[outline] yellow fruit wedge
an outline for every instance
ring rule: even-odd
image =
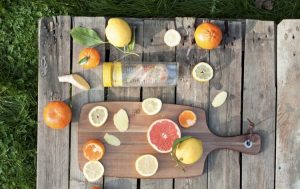
[[[193,68],[192,73],[193,78],[198,81],[203,82],[208,82],[213,76],[213,70],[211,66],[209,64],[204,62],[201,62],[199,63]]]
[[[107,109],[103,106],[98,106],[94,107],[94,108],[90,110],[88,117],[89,117],[89,122],[95,127],[99,127],[103,125],[106,121],[108,117],[108,113]]]
[[[148,177],[153,175],[157,172],[158,168],[158,161],[156,157],[152,155],[148,154],[140,156],[137,160],[136,159],[135,166],[136,170],[141,176]]]
[[[160,111],[162,107],[162,101],[160,99],[156,98],[148,98],[144,100],[143,100],[142,104],[142,108],[144,112],[148,115],[154,115],[160,112]]]
[[[127,114],[125,110],[123,109],[121,109],[114,115],[113,120],[115,126],[120,132],[124,132],[128,130],[129,124],[129,119]]]
[[[178,45],[179,44],[181,40],[181,36],[178,31],[175,30],[175,29],[171,29],[167,31],[164,36],[164,41],[166,44],[167,45],[170,47],[174,47]]]
[[[120,146],[121,145],[121,141],[115,136],[111,134],[106,133],[104,137],[104,140],[109,144],[113,146]]]
[[[58,78],[59,82],[66,82],[71,84],[80,89],[84,90],[88,90],[90,89],[90,85],[88,83],[84,78],[77,74],[72,74],[68,75],[60,76]]]
[[[83,169],[83,173],[86,179],[90,182],[94,182],[98,181],[103,175],[104,173],[104,168],[102,164],[98,161],[89,161],[84,165]]]
[[[216,108],[217,107],[219,107],[226,101],[228,94],[226,91],[221,91],[221,92],[217,94],[214,98],[212,102],[212,106]]]

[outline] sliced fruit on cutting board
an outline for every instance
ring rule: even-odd
[[[69,74],[71,75],[67,75],[59,76],[58,78],[59,82],[66,82],[71,84],[80,89],[85,90],[89,90],[90,88],[90,86],[86,80],[81,76],[77,74]]]
[[[158,161],[156,157],[150,154],[146,154],[139,157],[135,162],[135,167],[137,172],[142,176],[148,177],[153,175],[157,172],[158,168]]]
[[[93,140],[89,140],[84,144],[83,151],[84,157],[88,160],[93,161],[101,160],[105,153],[105,148],[102,142],[96,139],[91,139]]]
[[[142,108],[144,112],[148,115],[154,115],[160,112],[160,111],[162,107],[162,101],[160,99],[156,98],[148,98],[144,100],[143,100],[142,104]]]
[[[127,113],[124,109],[120,109],[115,115],[114,113],[113,121],[115,126],[120,132],[124,132],[128,130],[129,124],[129,119]]]
[[[111,134],[106,133],[104,136],[104,140],[109,144],[113,146],[119,146],[121,145],[121,141],[115,136]]]
[[[192,71],[192,75],[195,80],[202,82],[208,82],[213,76],[213,69],[209,64],[204,62],[201,62],[196,65],[195,66]]]
[[[183,128],[188,128],[194,126],[197,120],[197,117],[195,113],[194,112],[189,110],[186,110],[184,111],[179,115],[178,120],[180,124]]]
[[[98,161],[89,161],[87,162],[86,162],[83,168],[83,173],[86,179],[90,182],[95,182],[101,178],[103,176],[104,172],[104,168],[102,164]]]
[[[147,133],[147,136],[149,144],[157,151],[161,153],[167,153],[171,152],[173,143],[175,140],[181,137],[181,133],[179,128],[177,124],[171,120],[169,119],[161,119],[154,121],[150,126]]]
[[[90,124],[94,126],[95,127],[99,127],[103,125],[106,121],[108,117],[108,113],[107,109],[103,106],[95,106],[94,108],[90,110],[89,115],[88,114]]]
[[[221,92],[217,94],[214,98],[212,102],[212,106],[215,107],[221,107],[219,106],[223,105],[227,98],[228,94],[226,91],[221,91]]]

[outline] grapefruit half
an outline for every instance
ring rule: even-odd
[[[168,153],[172,151],[172,147],[173,143],[176,139],[181,138],[181,133],[179,128],[178,125],[171,120],[169,119],[159,119],[152,123],[148,130],[147,135],[148,141],[151,146],[157,151],[161,153]]]

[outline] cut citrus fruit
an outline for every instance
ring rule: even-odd
[[[193,68],[192,73],[193,78],[198,81],[202,82],[206,82],[210,80],[213,76],[213,70],[212,68],[209,64],[204,62],[201,62],[199,63]]]
[[[157,151],[161,153],[168,153],[172,151],[172,147],[173,143],[176,139],[181,137],[181,133],[179,128],[176,123],[169,119],[161,119],[152,123],[148,130],[147,135],[148,141],[151,146]]]
[[[109,144],[113,146],[120,146],[121,142],[116,136],[106,133],[104,137],[104,140]]]
[[[178,45],[179,44],[181,40],[181,36],[178,31],[175,30],[175,29],[171,29],[167,31],[164,36],[164,41],[166,44],[167,45],[170,47],[174,47]]]
[[[179,116],[178,120],[181,126],[185,128],[188,128],[192,126],[196,123],[197,119],[197,118],[196,114],[192,111],[188,110],[186,110],[182,112]]]
[[[227,92],[225,91],[221,91],[221,92],[217,94],[214,98],[212,102],[212,106],[214,107],[218,107],[222,105],[226,100],[227,96]]]
[[[162,107],[162,103],[160,99],[156,98],[148,98],[144,100],[143,100],[142,104],[142,108],[144,112],[148,115],[154,115],[160,112],[160,111]]]
[[[142,176],[148,177],[153,175],[157,172],[158,166],[158,161],[156,157],[152,155],[148,154],[140,156],[136,161],[135,164],[136,171]]]
[[[103,156],[105,152],[105,148],[102,142],[98,141],[100,140],[93,139],[86,142],[83,148],[83,153],[85,158],[88,160],[93,161],[91,160],[96,161],[102,159]]]
[[[89,161],[87,162],[86,162],[83,168],[83,173],[86,179],[90,182],[95,182],[101,178],[103,176],[104,172],[104,168],[102,164],[98,161]]]
[[[98,127],[102,126],[106,121],[108,117],[108,112],[106,108],[102,106],[98,106],[94,107],[91,111],[90,109],[89,116],[89,121],[93,126]]]
[[[114,124],[116,127],[120,132],[124,132],[128,129],[129,125],[129,119],[127,114],[125,110],[123,109],[121,109],[114,115],[113,120]]]
[[[89,90],[90,88],[90,86],[86,80],[81,76],[77,74],[69,74],[71,75],[67,75],[59,76],[58,78],[59,82],[66,82],[71,84],[80,89],[85,90]]]

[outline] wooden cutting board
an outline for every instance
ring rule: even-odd
[[[94,139],[98,139],[104,143],[106,150],[104,158],[100,160],[104,166],[105,170],[104,176],[135,178],[143,178],[135,171],[135,161],[140,155],[147,154],[152,154],[158,158],[159,166],[157,173],[150,178],[176,178],[197,176],[203,173],[205,161],[209,153],[217,149],[229,149],[249,154],[256,154],[260,152],[261,142],[260,136],[256,134],[248,135],[243,135],[231,137],[222,137],[214,135],[208,128],[206,121],[206,116],[204,110],[195,107],[172,104],[163,104],[161,112],[153,116],[149,116],[144,113],[141,107],[141,102],[100,102],[85,104],[81,110],[78,131],[78,147],[79,165],[81,170],[86,161],[82,152],[82,147],[87,140]],[[203,141],[204,152],[202,158],[196,163],[186,167],[185,173],[181,168],[175,167],[176,163],[169,154],[162,154],[155,151],[147,142],[147,131],[152,122],[158,119],[168,118],[179,124],[177,119],[179,114],[185,110],[192,110],[197,116],[197,123],[192,127],[188,129],[181,128],[182,136],[191,135]],[[104,125],[98,128],[94,127],[89,123],[88,116],[89,112],[93,107],[98,105],[105,106],[109,111],[108,119]],[[113,115],[121,108],[126,110],[129,117],[130,124],[129,129],[125,132],[119,132],[113,124]],[[117,147],[109,145],[102,139],[107,132],[116,136],[121,140],[122,144]],[[248,139],[251,139],[250,144]]]

